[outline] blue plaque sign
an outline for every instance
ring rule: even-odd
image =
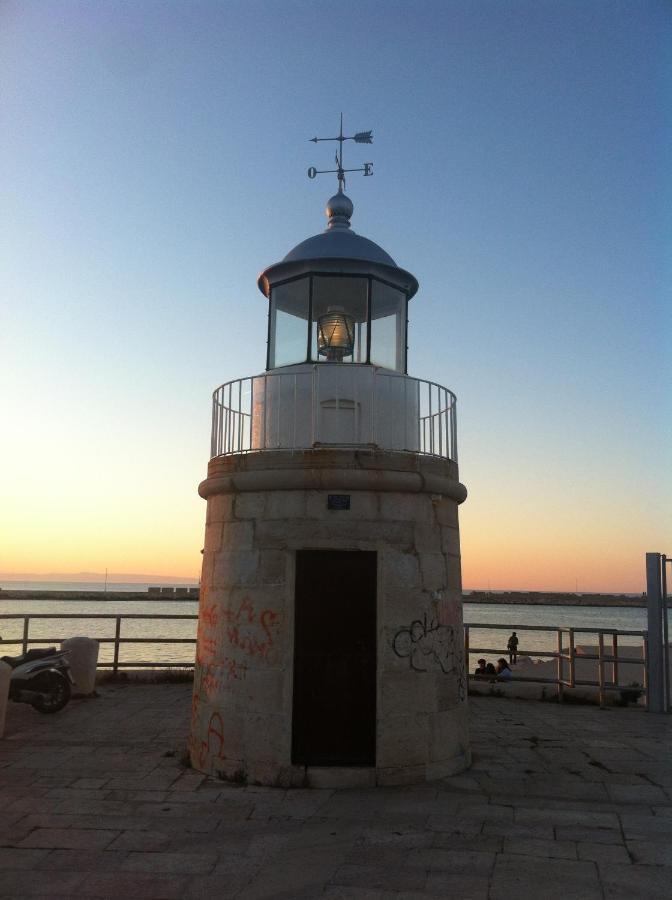
[[[336,495],[328,495],[328,502],[327,506],[328,510],[350,510],[350,495],[334,494]]]

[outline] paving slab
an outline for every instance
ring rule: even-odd
[[[655,900],[669,900],[670,894],[670,873],[669,868],[643,865],[635,865],[625,866],[609,864],[598,867],[604,894],[604,900],[634,900],[655,898]]]
[[[16,845],[20,848],[54,848],[73,849],[84,851],[95,849],[102,849],[111,844],[118,835],[116,831],[96,829],[58,828],[36,828]]]
[[[103,687],[98,701],[75,700],[56,717],[41,717],[27,706],[11,707],[0,749],[0,898],[128,898],[272,900],[429,900],[451,896],[463,900],[504,900],[531,893],[549,900],[624,900],[669,896],[672,834],[672,731],[669,718],[632,709],[610,710],[489,697],[469,698],[474,765],[468,772],[426,785],[348,790],[289,790],[230,784],[206,777],[181,765],[187,736],[191,689],[188,684],[130,685]]]
[[[536,891],[545,900],[602,900],[603,894],[596,865],[587,861],[530,858],[517,855],[500,854],[497,859],[491,881],[489,895],[489,900],[506,900]]]

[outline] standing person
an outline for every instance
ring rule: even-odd
[[[514,630],[508,640],[507,647],[509,651],[509,662],[514,665],[517,661],[517,651],[519,640],[515,631]]]

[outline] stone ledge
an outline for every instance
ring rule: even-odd
[[[318,490],[325,491],[364,491],[414,493],[427,493],[450,498],[461,504],[466,498],[467,490],[458,480],[457,465],[452,461],[393,451],[373,451],[316,449],[301,451],[268,451],[220,457],[211,460],[208,469],[208,478],[199,485],[199,493],[204,498],[222,494],[262,491]]]

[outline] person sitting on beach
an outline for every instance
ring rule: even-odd
[[[504,658],[499,658],[496,671],[497,679],[501,681],[510,681],[512,678],[512,672],[507,662]]]
[[[479,659],[477,667],[474,672],[475,677],[482,677],[486,675],[486,659]]]
[[[489,680],[493,682],[496,681],[497,671],[493,663],[487,663],[485,670],[485,677],[489,679]]]

